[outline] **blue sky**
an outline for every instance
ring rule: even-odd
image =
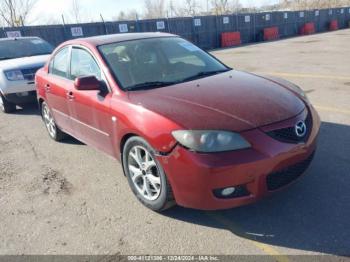
[[[142,14],[144,4],[144,0],[79,0],[83,10],[82,12],[85,16],[85,20],[98,20],[101,13],[106,20],[111,20],[118,15],[120,11],[136,10]],[[69,22],[69,15],[72,4],[72,0],[38,0],[35,10],[30,19],[32,23],[43,23],[48,20],[52,22],[56,21],[61,22],[61,14],[65,15],[67,22]],[[241,4],[245,6],[260,6],[264,4],[277,2],[277,0],[241,0]],[[206,7],[207,0],[196,0],[201,4]],[[175,4],[182,1],[180,0],[172,0]]]

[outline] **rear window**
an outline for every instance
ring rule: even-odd
[[[0,41],[0,60],[12,59],[24,57],[42,55],[51,54],[54,48],[47,42],[39,38],[30,38],[28,39],[18,39],[14,40],[12,39]]]

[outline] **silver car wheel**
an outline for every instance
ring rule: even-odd
[[[3,112],[4,110],[4,101],[2,97],[2,95],[0,95],[0,107]]]
[[[43,115],[43,119],[50,136],[53,138],[57,137],[56,136],[56,126],[54,120],[50,111],[50,110],[46,104],[43,104],[42,115]]]
[[[147,200],[152,201],[157,200],[160,195],[161,191],[161,180],[158,167],[152,156],[144,147],[139,146],[135,146],[129,151],[128,162],[128,167],[130,174],[131,179],[135,187],[140,194]]]

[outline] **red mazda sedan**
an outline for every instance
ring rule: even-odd
[[[250,203],[270,193],[289,185],[303,174],[310,164],[314,155],[320,124],[319,116],[300,88],[284,80],[264,77],[231,69],[193,44],[177,36],[160,33],[110,35],[67,41],[56,49],[47,65],[37,73],[36,80],[38,99],[45,125],[51,138],[57,141],[63,139],[66,133],[120,160],[132,191],[143,204],[153,210],[160,211],[177,204],[186,207],[209,210],[230,208]]]

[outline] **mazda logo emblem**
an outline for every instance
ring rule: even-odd
[[[307,127],[304,121],[302,121],[298,122],[295,126],[295,132],[297,136],[301,138],[305,136],[307,132]]]

